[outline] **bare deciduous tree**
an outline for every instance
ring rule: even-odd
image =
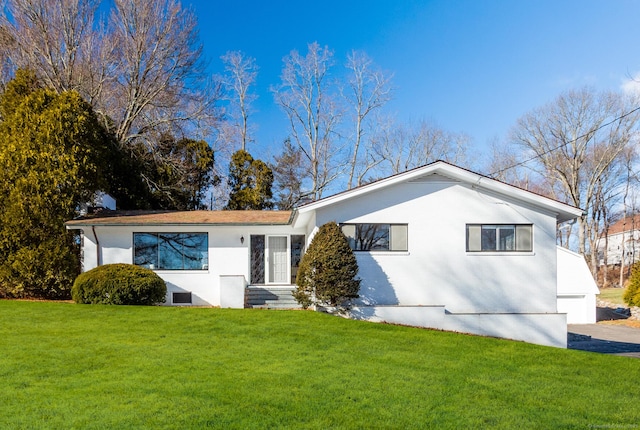
[[[311,184],[306,194],[313,200],[319,199],[325,189],[338,175],[338,171],[332,160],[333,154],[337,152],[335,142],[338,124],[341,117],[341,112],[329,87],[328,72],[333,63],[333,54],[328,47],[321,47],[317,42],[309,44],[307,54],[303,57],[295,50],[285,57],[280,86],[273,90],[276,102],[284,111],[289,119],[291,136],[296,145],[300,148],[309,164],[309,176]]]
[[[110,34],[115,51],[117,73],[114,85],[106,102],[107,111],[116,124],[116,135],[120,142],[128,142],[142,136],[150,130],[172,130],[181,129],[183,125],[211,118],[213,104],[219,95],[207,91],[201,45],[198,37],[197,20],[192,11],[183,9],[177,0],[140,1],[136,0],[115,0],[110,19]]]
[[[392,89],[390,83],[391,77],[374,68],[373,61],[363,52],[352,51],[347,57],[346,66],[350,73],[347,82],[345,98],[352,109],[354,126],[354,133],[347,188],[351,189],[354,185],[360,186],[371,164],[368,159],[367,153],[362,157],[360,149],[366,132],[365,123],[375,111],[383,107],[391,98]],[[356,174],[356,168],[360,168],[360,173]]]
[[[621,215],[622,228],[620,244],[620,258],[619,287],[624,287],[625,269],[628,269],[627,262],[628,253],[630,253],[630,262],[633,264],[636,245],[633,234],[627,239],[627,231],[635,231],[636,210],[636,194],[638,178],[634,170],[638,155],[636,146],[630,145],[624,152],[622,161],[619,166],[618,178],[622,182],[614,197],[617,200],[605,208],[609,215],[603,224],[600,234],[594,245],[597,249],[598,259],[602,259],[603,264],[600,268],[603,276],[603,286],[608,286],[608,273],[610,264],[609,257],[609,228],[612,222],[616,220],[616,215]],[[621,213],[611,212],[617,203],[622,205]]]
[[[189,158],[168,157],[162,142],[165,135],[177,136],[194,135],[197,127],[197,137],[202,138],[201,130],[206,130],[217,119],[215,105],[219,97],[219,85],[208,85],[198,36],[197,21],[193,12],[183,8],[178,0],[113,0],[110,4],[110,15],[98,15],[99,0],[5,0],[6,9],[0,10],[0,49],[2,53],[2,77],[7,78],[18,68],[28,68],[35,72],[40,82],[58,92],[76,90],[89,102],[102,119],[106,128],[113,132],[121,149],[141,166],[158,166],[175,171],[188,171]],[[150,189],[154,190],[152,170],[143,175]]]
[[[6,61],[5,67],[10,69],[6,74],[5,78],[19,68],[28,68],[34,70],[43,84],[59,92],[70,90],[79,91],[86,99],[90,99],[95,92],[87,80],[91,78],[90,70],[97,66],[104,67],[101,63],[90,64],[98,48],[94,34],[94,17],[100,0],[11,0],[6,3],[6,13],[0,14],[0,25],[2,29],[0,48]]]
[[[225,67],[225,74],[221,79],[223,85],[225,89],[225,98],[229,101],[230,105],[227,113],[231,122],[230,134],[227,138],[230,142],[235,143],[240,142],[240,149],[246,151],[247,144],[253,141],[250,136],[250,129],[248,121],[251,110],[251,103],[256,99],[255,95],[249,92],[250,87],[255,84],[258,71],[258,67],[255,62],[254,58],[245,56],[243,53],[236,51],[230,51],[221,57]]]
[[[421,121],[416,125],[411,124],[403,125],[390,125],[381,127],[379,133],[375,138],[375,150],[377,157],[383,160],[391,174],[395,174],[438,160],[442,160],[457,164],[464,165],[469,139],[467,135],[448,132],[426,121]]]
[[[633,112],[631,100],[623,95],[609,92],[597,93],[589,88],[562,94],[553,102],[526,115],[519,120],[512,133],[513,141],[522,146],[533,160],[531,166],[548,179],[560,199],[586,210],[585,214],[578,218],[578,248],[580,253],[586,256],[596,250],[589,248],[589,238],[598,235],[596,195],[608,196],[611,192],[611,188],[620,185],[605,178],[616,171],[615,164],[621,160],[621,156],[634,138],[633,130],[638,120],[637,111]],[[596,271],[593,258],[588,258],[592,271]]]
[[[598,250],[598,244],[602,237],[607,238],[615,213],[614,209],[620,201],[620,197],[623,197],[625,181],[625,169],[624,162],[625,154],[621,154],[620,159],[611,164],[608,168],[603,171],[595,186],[592,207],[588,215],[587,232],[586,236],[589,261],[589,264],[595,277],[599,265]],[[606,262],[603,273],[603,286],[608,286],[608,270]],[[630,153],[633,149],[628,147],[623,152]],[[624,248],[621,253],[624,259]]]
[[[540,175],[526,166],[523,162],[523,156],[521,148],[504,142],[495,141],[490,144],[491,155],[487,165],[482,169],[492,178],[508,184],[516,186],[554,199],[558,199],[554,189],[544,176]]]
[[[197,20],[192,11],[182,8],[178,0],[114,0],[109,19],[95,20],[100,0],[6,0],[6,13],[0,14],[0,45],[7,67],[33,69],[43,84],[57,91],[76,90],[99,112],[124,146],[152,132],[154,141],[163,132],[177,132],[186,124],[215,118],[212,107],[219,97],[218,87],[207,85],[202,58],[202,50],[198,37]]]

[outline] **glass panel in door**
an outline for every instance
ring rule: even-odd
[[[290,239],[290,243],[291,267],[291,285],[297,284],[296,283],[297,274],[303,253],[304,253],[305,237],[304,235],[291,235]]]
[[[265,235],[251,235],[250,238],[250,274],[251,278],[250,282],[253,284],[265,284]]]
[[[269,283],[281,283],[288,284],[289,282],[288,270],[289,266],[289,262],[287,246],[287,236],[270,236],[268,239],[268,266],[269,272],[268,277]]]

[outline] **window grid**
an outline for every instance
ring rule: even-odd
[[[533,249],[533,228],[532,224],[468,224],[466,228],[466,252],[531,252]]]

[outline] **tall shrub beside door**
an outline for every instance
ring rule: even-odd
[[[297,286],[293,296],[305,308],[318,305],[342,308],[348,306],[350,300],[359,297],[360,279],[356,279],[358,268],[356,258],[345,236],[335,222],[330,222],[322,226],[313,238],[300,264],[296,281]]]

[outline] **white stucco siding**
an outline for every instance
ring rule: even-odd
[[[558,312],[566,314],[568,324],[596,324],[596,299],[595,295],[577,295],[575,296],[558,296]]]
[[[599,290],[583,256],[562,247],[557,247],[558,273],[558,311],[567,314],[567,322],[571,324],[591,324],[596,322],[596,295],[599,294]]]
[[[197,233],[208,233],[208,249],[211,262],[213,229],[199,226],[101,226],[94,229],[98,238],[101,265],[119,263],[133,264],[133,234],[146,232]],[[215,305],[219,300],[219,288],[214,269],[210,268],[206,270],[187,270],[183,271],[169,270],[154,270],[167,283],[167,291],[166,304],[172,304],[172,292],[192,292],[192,305]],[[85,262],[85,271],[88,269]]]
[[[98,260],[96,240],[90,227],[82,230],[82,272],[90,270],[94,268],[99,264]]]
[[[167,286],[167,295],[165,303],[167,306],[172,304],[173,293],[191,292],[191,305],[201,306],[212,305],[219,305],[219,281],[208,271],[169,271],[157,270],[156,272],[165,282]]]
[[[408,252],[356,252],[362,280],[360,302],[364,305],[442,305],[451,313],[513,312],[552,313],[557,311],[556,290],[555,218],[524,205],[474,190],[469,186],[456,183],[404,183],[318,210],[317,225],[333,220],[339,223],[408,223]],[[466,226],[470,223],[501,224],[533,224],[534,244],[533,252],[511,253],[474,253],[466,251]]]
[[[248,260],[249,234],[243,227],[212,227],[209,231],[209,269],[213,277],[216,278],[216,285],[218,284],[217,277],[225,275],[241,275],[248,279],[248,273],[249,269]],[[241,243],[241,238],[244,238],[244,243]]]
[[[225,292],[220,290],[220,278],[227,276],[240,276],[249,282],[249,257],[250,235],[257,235],[289,236],[293,234],[308,234],[304,228],[294,229],[288,225],[282,226],[168,226],[105,226],[95,227],[97,242],[93,234],[93,229],[88,229],[90,235],[85,235],[85,271],[97,266],[97,253],[99,252],[101,265],[116,263],[133,264],[133,234],[146,232],[197,233],[208,233],[208,268],[204,270],[154,270],[157,274],[165,280],[168,288],[166,304],[172,304],[172,292],[192,292],[192,305],[220,305],[220,296]]]
[[[83,271],[88,271],[100,265],[116,263],[132,263],[132,236],[125,228],[119,227],[87,227],[83,229]]]
[[[133,240],[132,233],[121,228],[103,227],[95,227],[96,233],[99,239],[101,259],[101,265],[119,263],[127,263],[131,264],[133,261]]]

